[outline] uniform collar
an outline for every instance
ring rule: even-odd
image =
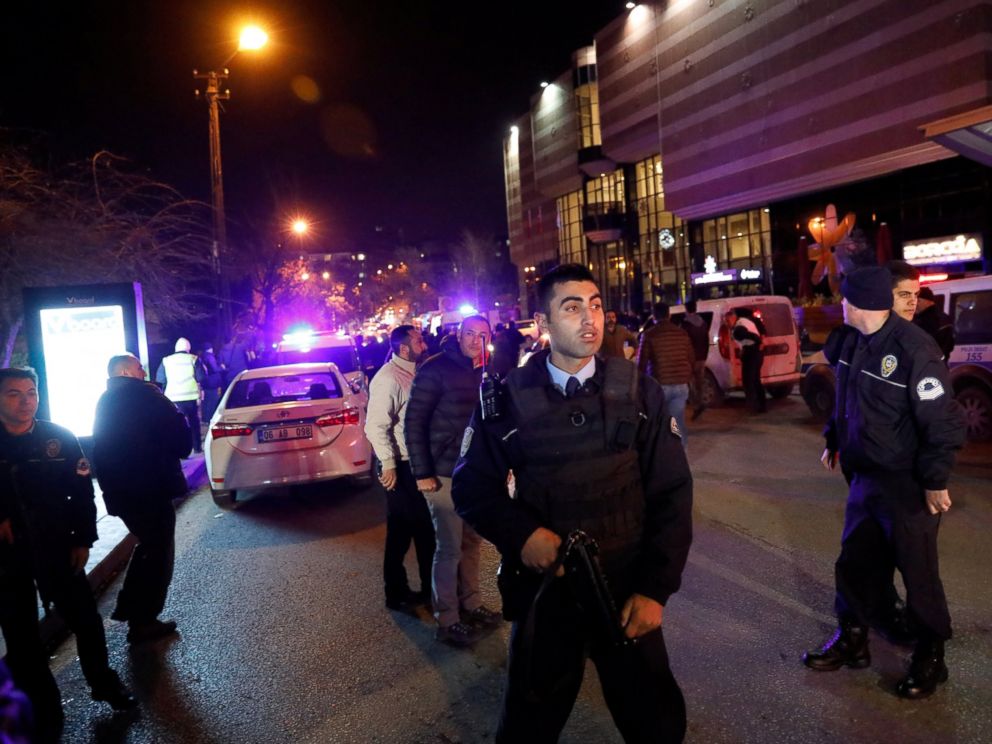
[[[869,335],[862,334],[862,337],[866,342],[869,348],[874,351],[884,345],[898,323],[902,319],[893,312],[890,311],[889,317],[880,329],[873,334]]]
[[[546,361],[546,366],[551,378],[552,383],[557,387],[564,391],[569,377],[576,377],[581,385],[594,375],[596,371],[596,360],[595,356],[589,359],[587,363],[577,372],[570,374],[558,368],[552,363],[549,355]]]

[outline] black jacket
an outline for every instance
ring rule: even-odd
[[[692,478],[677,429],[666,410],[661,386],[642,373],[639,380],[640,409],[646,416],[636,439],[637,459],[643,496],[643,509],[641,546],[627,581],[633,591],[665,604],[671,594],[678,590],[692,539]],[[507,486],[508,471],[515,466],[522,474],[530,471],[529,457],[534,452],[514,451],[517,423],[509,412],[499,421],[483,421],[477,408],[464,439],[462,454],[454,474],[453,497],[457,511],[480,535],[492,542],[508,562],[519,562],[522,548],[529,536],[539,527],[550,527],[539,514],[518,498],[510,498]],[[522,368],[512,370],[507,384],[546,390],[549,396],[562,395],[552,385],[546,362],[548,356],[546,352],[534,355]],[[542,483],[552,511],[564,502],[561,483]],[[592,379],[599,389],[604,382],[603,364],[597,361],[597,370]]]
[[[117,515],[126,510],[141,510],[144,503],[181,496],[188,490],[179,459],[188,455],[191,448],[191,437],[186,419],[154,384],[130,377],[110,377],[107,382],[107,390],[98,401],[94,426],[94,465],[109,513]]]
[[[404,429],[410,461],[414,476],[419,479],[438,476],[450,477],[458,457],[461,440],[479,398],[482,368],[473,368],[472,360],[465,356],[455,342],[422,364],[415,375],[406,411]]]
[[[945,364],[948,362],[955,345],[955,334],[953,320],[935,304],[915,316],[913,322],[934,338],[943,355]]]
[[[89,463],[84,457],[77,439],[70,431],[51,422],[38,420],[31,431],[22,435],[11,435],[0,425],[0,522],[11,519],[15,540],[28,542],[32,552],[39,557],[55,547],[90,547],[97,539],[94,494]]]
[[[839,453],[844,473],[911,472],[929,491],[946,488],[957,450],[964,444],[966,425],[961,409],[955,401],[947,370],[935,342],[923,330],[892,313],[882,328],[868,338],[853,329],[832,335],[829,354],[837,363],[837,393],[834,415],[825,429],[827,449]]]

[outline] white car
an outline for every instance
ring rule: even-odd
[[[372,457],[371,447],[364,434],[368,394],[362,389],[355,392],[334,363],[303,363],[253,369],[239,373],[226,391],[210,423],[204,449],[208,478],[215,504],[225,508],[232,507],[239,489],[304,483],[348,477],[364,482],[370,478]]]

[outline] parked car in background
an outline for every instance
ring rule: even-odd
[[[992,439],[992,276],[986,275],[929,284],[941,309],[951,317],[955,331],[955,345],[948,361],[948,366],[955,397],[964,409],[970,440],[981,441]],[[820,351],[803,358],[802,395],[814,416],[824,421],[833,413],[835,386],[835,374]]]
[[[354,393],[367,388],[364,374],[356,343],[352,337],[341,332],[325,331],[299,330],[285,335],[277,345],[275,357],[276,364],[281,365],[303,363],[332,362],[345,377]]]
[[[240,373],[226,391],[210,423],[204,447],[208,479],[215,503],[224,508],[232,507],[239,489],[323,481],[347,477],[363,482],[370,481],[372,457],[370,446],[364,434],[368,394],[362,389],[354,391],[335,363],[306,363],[257,368]]]
[[[697,312],[708,325],[711,342],[706,362],[702,396],[706,406],[720,406],[729,392],[742,390],[742,377],[739,351],[730,338],[731,327],[726,323],[726,314],[740,307],[749,307],[765,327],[766,332],[761,378],[767,392],[774,398],[782,398],[790,394],[800,379],[800,365],[799,338],[790,300],[783,296],[757,295],[697,301]],[[681,326],[685,312],[684,306],[672,306],[671,321]]]

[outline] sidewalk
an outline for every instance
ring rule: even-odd
[[[99,486],[94,478],[94,487],[96,494],[98,541],[92,546],[86,569],[87,578],[95,593],[99,593],[125,568],[137,541],[128,531],[120,518],[107,514]],[[207,482],[206,470],[203,454],[198,454],[182,461],[182,467],[191,494]],[[43,640],[49,645],[63,637],[67,631],[61,619],[54,613],[45,617],[39,601],[39,612],[41,616],[41,631]],[[0,659],[6,654],[6,647],[0,636]],[[186,497],[175,500],[176,505],[182,503]]]

